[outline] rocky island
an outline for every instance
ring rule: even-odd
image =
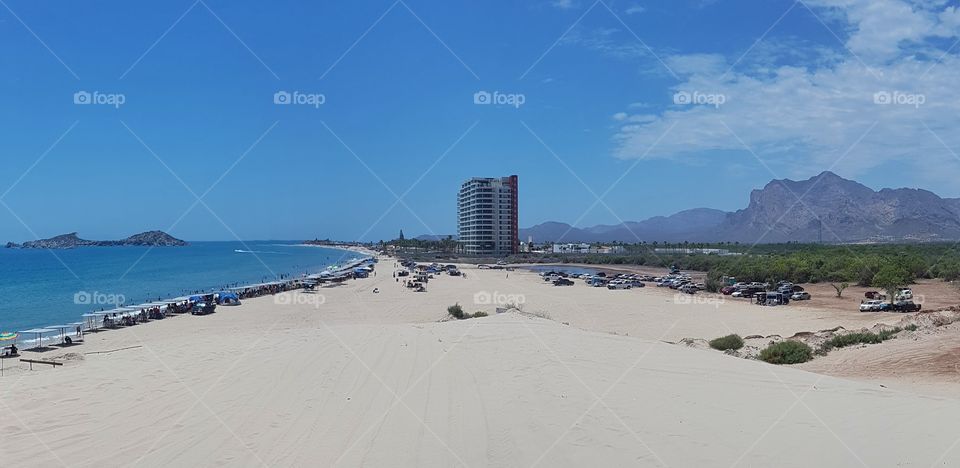
[[[187,246],[187,242],[173,237],[161,231],[149,231],[134,235],[122,240],[112,241],[94,241],[82,239],[75,233],[64,234],[47,239],[43,239],[16,244],[11,242],[6,244],[6,248],[43,249],[67,249],[79,247],[104,247],[127,246],[157,246],[161,247],[172,246]]]

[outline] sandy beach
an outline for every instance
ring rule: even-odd
[[[221,307],[211,316],[179,316],[119,330],[88,334],[83,345],[23,356],[63,362],[63,367],[34,369],[10,359],[0,384],[1,437],[0,460],[16,460],[18,466],[609,466],[960,466],[960,402],[944,391],[960,384],[941,377],[933,393],[916,384],[934,380],[913,374],[883,380],[875,376],[906,352],[922,367],[928,349],[958,340],[947,330],[936,340],[898,340],[862,349],[843,350],[798,367],[781,367],[670,343],[687,337],[711,338],[729,333],[780,335],[838,327],[855,328],[900,320],[901,314],[862,313],[803,305],[771,308],[755,306],[744,300],[687,300],[659,287],[614,291],[582,285],[554,288],[529,271],[481,270],[465,265],[466,278],[443,276],[429,282],[427,293],[410,292],[391,276],[393,259],[382,259],[374,277],[321,288],[247,300],[240,307]],[[445,307],[460,303],[467,312],[486,311],[490,317],[450,321]],[[496,313],[499,298],[522,302],[522,312]],[[874,372],[853,368],[870,361]]]

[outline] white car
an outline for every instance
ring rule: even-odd
[[[895,297],[895,301],[904,301],[913,299],[913,294],[911,289],[907,288],[903,288],[898,290]]]
[[[615,289],[630,289],[631,285],[625,281],[619,280],[615,280],[608,283],[607,288],[612,290]]]
[[[866,301],[861,303],[859,309],[861,312],[870,311],[879,311],[881,306],[882,301],[878,300],[872,300]]]

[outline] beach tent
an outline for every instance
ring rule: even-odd
[[[43,328],[39,328],[35,329],[32,329],[20,331],[21,334],[34,335],[36,340],[36,346],[27,349],[35,349],[42,348],[42,338],[44,334],[49,334],[54,333],[54,330],[51,330]]]
[[[223,291],[218,293],[217,303],[221,305],[240,305],[240,300],[236,293],[231,292]]]

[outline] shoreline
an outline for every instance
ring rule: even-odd
[[[191,296],[213,294],[220,292],[243,289],[247,289],[267,283],[256,283],[242,284],[238,281],[227,283],[220,287],[201,289],[180,288],[185,293],[181,296],[165,298],[158,297],[156,301],[150,301],[142,303],[121,303],[84,312],[75,317],[81,321],[71,321],[74,319],[64,319],[61,323],[71,324],[76,328],[75,332],[62,334],[73,339],[82,339],[83,334],[93,331],[102,331],[104,326],[91,327],[88,315],[99,315],[112,312],[114,316],[120,316],[129,315],[138,309],[145,310],[156,308],[159,303],[175,304],[182,303],[184,298]],[[51,325],[40,325],[38,320],[35,325],[28,325],[13,331],[19,335],[16,339],[4,341],[0,343],[4,347],[14,344],[21,350],[28,350],[27,346],[37,346],[37,336],[25,337],[24,331],[38,329],[45,329]],[[318,274],[325,271],[330,271],[330,267],[340,267],[337,271],[344,269],[344,261],[349,261],[345,255],[338,260],[325,266],[321,270],[314,272],[307,272],[297,275],[290,273],[279,274],[272,282],[288,284],[301,281],[309,276]],[[348,253],[363,255],[369,258],[377,258],[376,252],[361,248],[318,246],[330,250],[336,250]],[[55,342],[61,339],[61,335],[50,332],[49,336],[43,336],[39,338],[41,348],[45,342]],[[292,246],[308,246],[303,244],[288,244]],[[157,320],[155,319],[142,322],[149,323]]]

